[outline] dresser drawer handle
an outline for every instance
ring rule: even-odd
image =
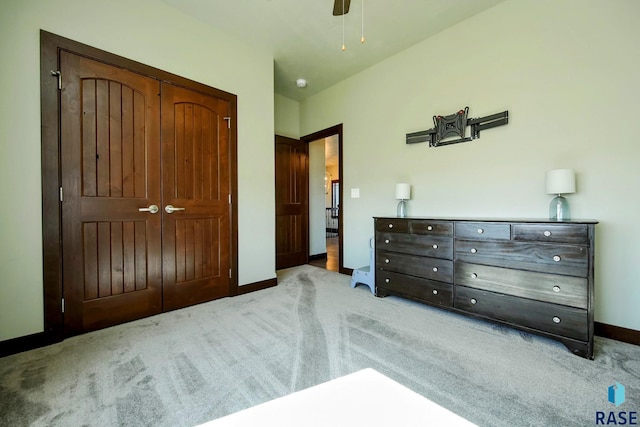
[[[393,228],[393,224],[390,223],[388,226],[389,228]]]
[[[560,292],[560,290],[561,290],[559,286],[555,285],[557,286],[553,286],[553,288],[552,288],[554,292]]]
[[[432,268],[433,272],[437,272],[438,271],[438,267],[434,267]]]
[[[470,300],[471,304],[475,305],[477,302],[478,301],[474,298],[471,298]]]
[[[484,230],[482,228],[478,228],[480,229],[477,229],[478,234],[480,234],[484,233]]]
[[[432,246],[435,250],[436,248],[437,250],[438,246],[437,244],[433,244]]]
[[[554,323],[558,324],[562,321],[561,320],[559,317],[555,316],[554,316],[552,320],[553,320]]]
[[[391,243],[390,242],[390,240],[389,239],[385,239],[385,244]]]
[[[432,293],[435,295],[439,294],[438,293],[438,290],[434,289],[433,291],[432,289]]]
[[[553,256],[553,260],[556,262],[557,262],[561,261],[561,257],[557,255],[555,256]]]
[[[429,225],[428,227],[427,225],[427,230],[430,231],[434,230],[433,229],[433,226]]]
[[[390,261],[387,257],[384,262],[387,263],[391,262]]]
[[[469,251],[473,254],[477,253],[477,249],[475,248],[473,248]]]
[[[389,278],[385,278],[385,283],[390,283],[390,279]]]
[[[543,231],[545,232],[543,233],[545,237],[550,237],[552,233],[550,231],[546,230],[547,231]]]
[[[470,277],[474,279],[476,279],[478,277],[476,273],[471,273]]]

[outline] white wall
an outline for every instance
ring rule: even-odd
[[[568,196],[574,218],[594,218],[601,222],[596,228],[596,321],[640,331],[640,244],[640,227],[636,226],[640,211],[640,145],[638,141],[638,100],[640,96],[640,56],[638,52],[640,4],[637,0],[508,0],[301,103],[301,134],[307,134],[341,122],[344,126],[343,160],[344,224],[344,267],[357,267],[368,262],[368,239],[373,233],[372,216],[395,215],[394,184],[402,181],[412,183],[411,215],[430,216],[546,218],[551,197],[545,194],[544,171],[557,168],[574,168],[577,173],[577,193]],[[432,115],[452,113],[469,105],[471,118],[509,110],[510,122],[505,126],[484,131],[477,141],[430,149],[427,144],[405,145],[405,133],[432,128]],[[360,199],[349,199],[350,188],[360,187]]]
[[[323,254],[327,252],[325,227],[325,138],[309,142],[309,255]]]
[[[249,47],[157,1],[151,0],[3,0],[0,5],[0,47],[3,57],[0,68],[0,198],[9,208],[0,209],[0,341],[43,331],[41,207],[39,29],[45,30],[238,95],[239,257],[239,284],[245,284],[275,278],[275,209],[273,177],[274,125],[273,59],[260,51]]]
[[[296,139],[300,139],[300,106],[299,102],[275,93],[274,97],[275,125],[275,134]]]

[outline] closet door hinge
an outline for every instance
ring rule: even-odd
[[[228,195],[228,203],[231,204],[232,204],[232,195],[230,192]]]
[[[58,81],[58,89],[60,90],[62,89],[61,72],[57,70],[50,70],[50,72],[52,76],[56,76]]]
[[[61,300],[61,312],[64,313],[65,311],[65,301],[63,297]]]
[[[232,278],[232,270],[233,269],[229,268],[229,278]]]
[[[227,120],[227,126],[230,130],[231,124],[231,117],[225,117],[223,118],[226,122]]]
[[[60,202],[63,202],[64,197],[63,194],[63,187],[59,187],[59,198]]]

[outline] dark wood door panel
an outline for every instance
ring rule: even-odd
[[[306,261],[304,254],[304,237],[302,234],[303,224],[301,224],[303,220],[302,215],[283,215],[276,215],[276,245],[277,249],[276,260],[276,264],[282,268],[286,268],[289,266],[304,264]]]
[[[299,216],[303,215],[303,209],[300,203],[278,203],[276,210],[276,216]]]
[[[308,147],[306,143],[294,139],[276,136],[275,141],[275,176],[276,212],[276,269],[282,269],[308,263]]]
[[[221,222],[215,218],[176,219],[176,282],[182,282],[220,277],[224,268],[221,257],[220,248],[218,244],[224,232],[221,228]]]
[[[82,322],[82,327],[84,331],[90,331],[116,325],[138,319],[148,316],[142,313],[158,312],[159,308],[154,302],[160,298],[161,294],[156,290],[147,290],[143,292],[128,293],[115,297],[109,297],[98,300],[87,301],[83,304],[85,313]]]
[[[230,101],[169,84],[162,84],[163,208],[163,250],[164,310],[170,310],[230,295],[231,244],[231,163],[228,119],[230,112]],[[171,213],[164,210],[170,205],[179,209]]]
[[[219,200],[228,194],[227,182],[224,178],[228,171],[224,169],[228,156],[228,145],[226,141],[227,137],[221,133],[227,134],[225,118],[228,113],[228,107],[225,103],[211,102],[205,98],[193,100],[194,102],[175,101],[173,105],[174,129],[173,128],[175,141],[172,166],[174,175],[171,198],[185,200]],[[210,105],[202,105],[197,102],[206,102]]]
[[[164,301],[164,310],[172,310],[212,300],[230,295],[230,263],[228,246],[230,237],[229,222],[225,216],[212,211],[201,217],[194,213],[189,214],[180,212],[174,213],[175,217],[165,222],[163,263],[165,274]]]
[[[146,157],[147,150],[145,132],[147,96],[135,88],[120,82],[105,78],[81,77],[82,126],[82,197],[145,197],[147,188]],[[157,98],[156,93],[147,94]]]
[[[66,336],[117,323],[123,318],[132,319],[159,313],[162,307],[161,246],[161,216],[138,210],[160,202],[160,160],[159,83],[152,79],[115,67],[62,51],[60,57],[64,86],[61,92],[61,173],[64,198],[62,204],[63,290],[66,306],[64,320]]]
[[[84,300],[88,301],[99,298],[147,289],[147,265],[151,262],[147,248],[147,241],[152,238],[147,231],[145,221],[129,221],[125,222],[83,222],[84,285]]]

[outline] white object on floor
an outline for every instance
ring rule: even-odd
[[[374,370],[369,368],[321,384],[200,425],[208,427],[251,426],[305,427],[322,426],[391,426],[398,427],[421,426],[476,426],[474,424],[418,394]]]
[[[350,283],[351,288],[355,288],[358,283],[366,284],[370,289],[373,295],[375,295],[375,251],[374,238],[371,238],[369,243],[370,245],[370,253],[369,266],[354,269],[352,273],[351,284]]]

